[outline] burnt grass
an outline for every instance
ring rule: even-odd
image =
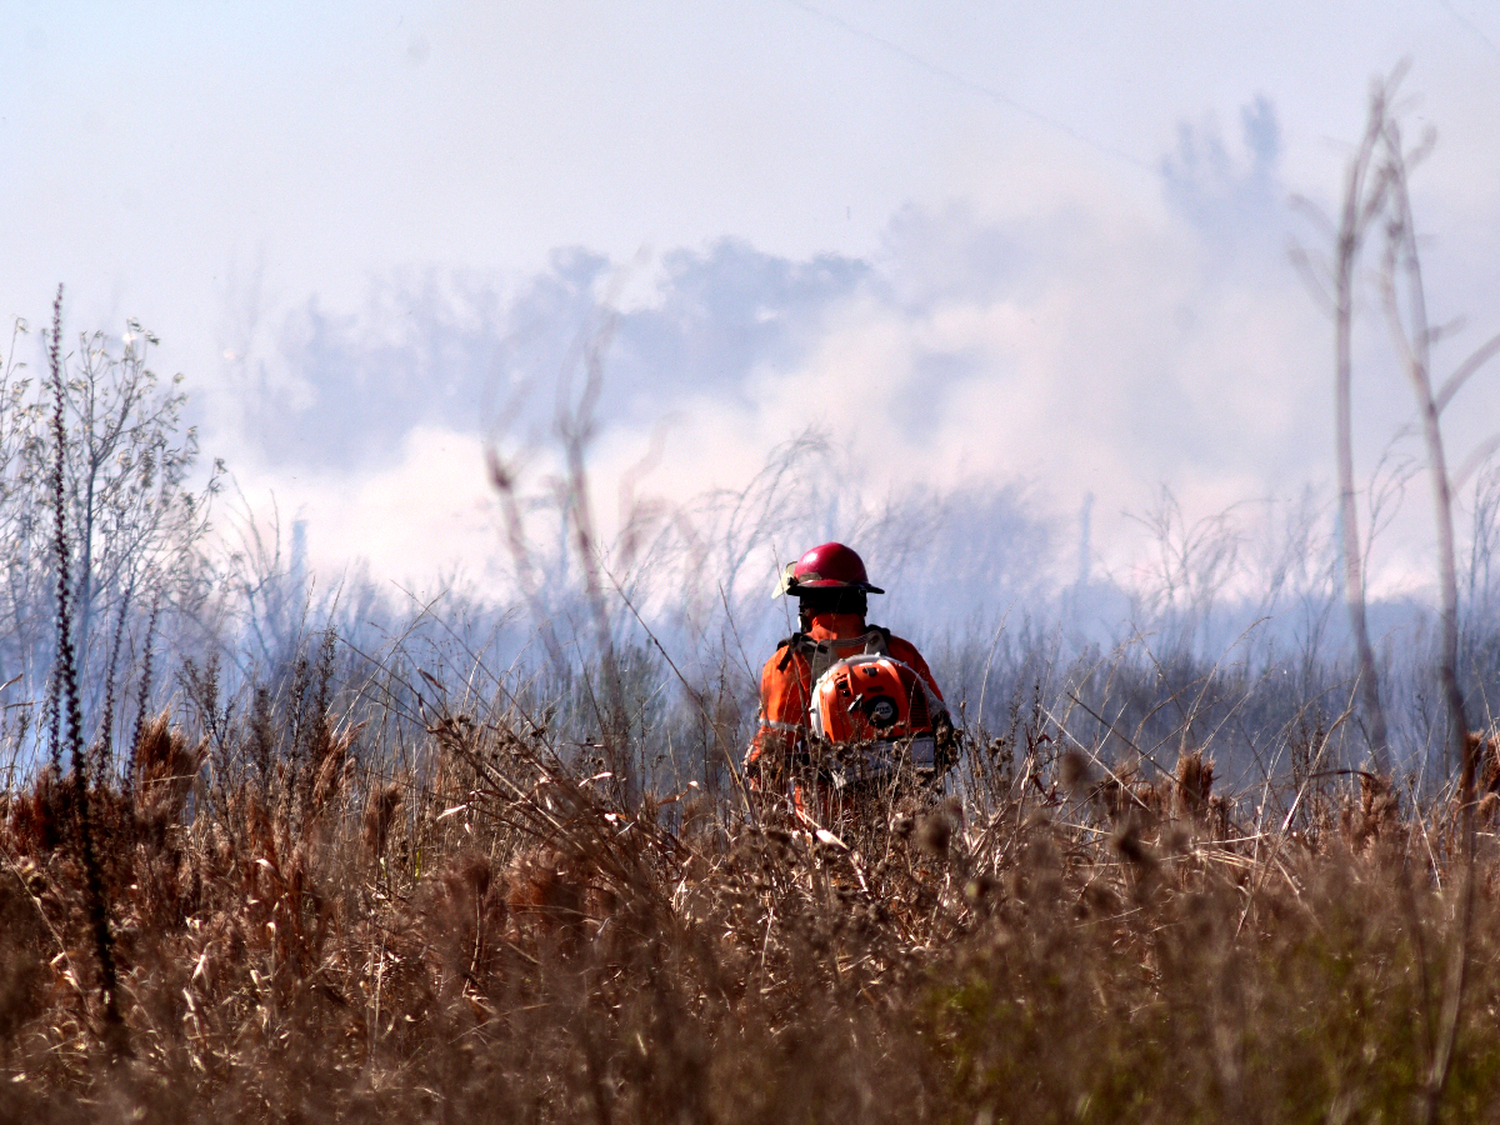
[[[738,795],[707,797],[696,786],[622,805],[609,781],[571,767],[501,717],[439,716],[405,772],[383,768],[365,729],[320,716],[297,754],[266,762],[264,714],[199,738],[164,716],[142,726],[128,767],[85,783],[44,768],[5,796],[0,818],[0,1120],[29,1122],[632,1121],[1346,1121],[1493,1119],[1500,1104],[1500,912],[1493,796],[1479,808],[1471,926],[1465,926],[1462,821],[1449,802],[1425,807],[1368,774],[1304,782],[1287,816],[1257,830],[1249,796],[1215,793],[1212,763],[1196,751],[1154,782],[1071,755],[996,767],[992,748],[970,747],[947,797],[885,796],[823,839]],[[112,1028],[81,840],[85,815],[107,907],[119,1026]]]

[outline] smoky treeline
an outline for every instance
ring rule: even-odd
[[[778,448],[745,487],[670,506],[621,488],[608,541],[589,462],[606,355],[585,354],[572,396],[550,431],[524,448],[495,436],[489,446],[508,596],[460,579],[415,590],[373,577],[357,564],[330,576],[307,566],[305,524],[252,513],[224,463],[201,456],[181,379],[161,379],[148,364],[154,337],[133,321],[119,337],[100,331],[34,346],[17,328],[5,363],[0,434],[0,521],[7,543],[0,658],[5,769],[12,785],[69,763],[57,725],[60,545],[68,566],[67,594],[84,746],[118,771],[143,723],[163,710],[204,735],[236,722],[297,715],[314,684],[345,726],[365,726],[371,768],[408,768],[435,708],[498,711],[545,731],[564,759],[586,761],[611,740],[634,747],[632,762],[613,762],[641,793],[675,790],[691,781],[726,796],[753,724],[760,663],[795,626],[790,604],[769,598],[778,569],[808,545],[836,537],[856,544],[889,594],[872,600],[871,616],[923,648],[976,756],[1014,739],[1024,715],[1048,734],[1046,746],[1164,775],[1185,749],[1213,755],[1221,778],[1246,791],[1296,792],[1307,771],[1360,770],[1372,753],[1345,604],[1339,518],[1334,498],[1309,490],[1294,501],[1247,503],[1206,519],[1189,518],[1166,486],[1151,509],[1136,515],[1143,560],[1126,575],[1108,575],[1091,555],[1087,523],[1044,518],[1023,485],[937,494],[924,487],[870,501],[847,454],[814,429]],[[1439,794],[1455,777],[1437,682],[1441,618],[1435,607],[1413,599],[1369,603],[1395,770],[1426,798]],[[1457,613],[1463,689],[1482,725],[1500,659],[1500,474],[1479,471],[1468,494]],[[1374,531],[1363,550],[1378,551],[1381,510],[1420,471],[1413,463],[1370,486]],[[549,475],[521,468],[540,442],[559,468]],[[608,348],[596,325],[590,347]],[[44,366],[54,348],[57,379]]]

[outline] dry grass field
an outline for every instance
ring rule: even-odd
[[[1156,783],[1105,772],[1081,754],[1048,758],[1043,746],[971,745],[944,798],[894,795],[823,838],[695,787],[621,808],[606,778],[586,777],[555,758],[543,738],[501,713],[439,716],[407,773],[380,772],[365,733],[325,713],[294,735],[252,716],[209,737],[189,737],[163,717],[145,724],[121,780],[85,788],[47,770],[4,799],[0,836],[0,1119],[31,1122],[220,1121],[1362,1121],[1491,1119],[1500,1105],[1499,853],[1481,807],[1470,926],[1466,926],[1462,832],[1450,804],[1423,810],[1366,774],[1305,781],[1280,822],[1258,832],[1246,798],[1214,793],[1211,763],[1192,752]],[[108,929],[96,926],[90,884],[101,892]]]

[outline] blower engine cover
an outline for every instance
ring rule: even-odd
[[[814,686],[809,711],[809,724],[814,734],[831,743],[891,743],[887,753],[876,755],[894,766],[900,749],[905,749],[913,766],[919,769],[932,769],[935,746],[931,717],[936,705],[924,680],[910,666],[885,654],[860,654],[840,660],[825,671]]]

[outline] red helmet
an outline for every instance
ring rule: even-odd
[[[853,549],[836,542],[830,542],[810,549],[795,562],[787,565],[776,595],[789,594],[800,597],[799,590],[825,588],[854,587],[869,593],[885,593],[869,582],[863,561]]]

